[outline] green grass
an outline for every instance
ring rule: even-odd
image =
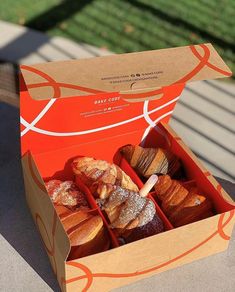
[[[117,53],[163,48],[208,42],[212,42],[216,48],[230,67],[235,73],[235,0],[229,0],[157,0],[95,0],[91,1],[87,0],[69,0],[65,1],[53,0],[42,0],[38,1],[24,0],[9,0],[0,2],[0,19],[22,24],[46,32],[51,35],[57,35],[67,37],[79,42],[85,42],[99,47],[106,48]]]
[[[48,9],[60,3],[62,1],[54,0],[42,0],[38,1],[24,0],[3,0],[1,1],[0,2],[0,19],[3,20],[15,23],[24,25],[28,20],[33,18],[38,15],[43,13]]]

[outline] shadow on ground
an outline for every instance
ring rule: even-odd
[[[24,189],[20,158],[19,127],[19,109],[17,108],[0,102],[0,175],[1,179],[0,188],[0,233],[10,244],[54,291],[60,291],[58,284],[52,270],[41,240],[40,236],[34,224],[25,200],[24,193]]]

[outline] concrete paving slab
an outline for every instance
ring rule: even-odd
[[[0,31],[1,35],[0,42],[0,60],[11,61],[9,62],[17,63],[32,64],[50,61],[84,58],[111,54],[112,53],[106,50],[102,50],[90,45],[82,43],[78,44],[68,39],[60,37],[50,37],[43,33],[3,21],[0,20]]]
[[[205,165],[213,174],[235,182],[235,126],[235,86],[228,84],[229,86],[223,82],[219,81],[203,81],[188,84],[177,105],[170,123],[177,133],[182,137],[184,141],[204,163]]]

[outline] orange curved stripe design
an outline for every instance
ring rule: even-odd
[[[107,93],[107,92],[99,90],[89,88],[77,85],[65,83],[59,82],[55,83],[60,87],[69,88],[86,92],[93,94],[103,93]],[[30,84],[29,83],[28,88],[33,88],[44,87],[51,86],[51,83],[49,82],[41,82],[43,83]]]
[[[176,81],[170,85],[167,86],[169,86],[180,83],[185,83],[194,77],[207,63],[209,59],[210,53],[209,49],[204,45],[200,45],[202,48],[204,52],[204,56],[202,58],[201,55],[199,61],[201,62],[190,72],[180,79]],[[149,97],[149,96],[158,94],[163,93],[163,88],[149,92],[145,93],[133,94],[122,94],[121,97],[128,98],[138,98]],[[192,52],[197,50],[195,48],[194,46],[190,46],[190,50],[191,48]]]
[[[62,290],[62,287],[65,283],[65,278],[63,277],[61,277],[60,282],[60,286]]]
[[[41,217],[39,214],[40,213],[35,213],[35,221],[37,226],[40,232],[39,224],[39,220],[44,229],[50,245],[50,248],[48,248],[48,247],[42,237],[42,240],[44,245],[47,252],[52,258],[54,262],[54,272],[57,277],[57,266],[55,256],[55,234],[57,222],[57,214],[55,210],[54,211],[53,217],[52,232],[52,243],[51,243],[48,231],[47,230],[46,226]],[[28,155],[28,163],[31,175],[34,181],[41,190],[47,195],[45,187],[38,179],[34,172],[32,164],[31,155]]]
[[[53,271],[56,277],[57,277],[58,273],[57,275],[57,266],[55,258],[55,256],[52,257],[52,258],[54,262],[54,267]]]
[[[56,228],[57,220],[57,215],[55,209],[54,212],[53,217],[52,234],[52,244],[50,240],[49,234],[45,225],[39,213],[35,213],[35,221],[37,226],[40,232],[39,224],[39,220],[40,221],[44,229],[49,243],[50,247],[49,249],[45,242],[43,238],[42,237],[43,244],[48,254],[51,256],[54,263],[54,272],[57,277],[57,266],[55,256],[55,236],[54,238]]]
[[[190,249],[170,260],[166,262],[146,270],[129,273],[122,274],[122,273],[118,274],[108,273],[92,273],[86,266],[81,264],[77,265],[76,266],[77,263],[72,262],[68,262],[67,265],[73,266],[78,268],[85,272],[85,275],[76,277],[65,281],[66,284],[70,283],[84,279],[87,279],[87,282],[86,287],[87,287],[89,282],[89,287],[91,286],[90,282],[91,282],[93,278],[124,278],[137,276],[149,273],[157,270],[170,264],[191,253],[203,245],[214,237],[219,233],[221,237],[221,230],[230,222],[234,215],[235,211],[235,210],[231,210],[229,216],[229,217],[223,224],[223,221],[225,214],[221,214],[219,218],[218,226],[218,230],[214,232],[207,238]],[[222,236],[223,239],[228,240],[228,236]]]
[[[208,48],[204,45],[200,45],[204,52],[204,56],[199,60],[200,62],[192,71],[187,74],[182,78],[176,81],[174,84],[177,83],[184,83],[188,81],[194,77],[197,73],[201,71],[202,68],[206,65],[208,60],[209,60],[210,54],[210,52]],[[193,52],[195,50],[196,52],[196,50],[195,46],[190,46],[191,51]]]
[[[222,238],[225,240],[229,240],[230,238],[230,236],[226,235],[223,229],[223,220],[225,216],[225,213],[221,214],[220,218],[222,219],[218,221],[218,228],[217,226],[219,234],[221,237]]]
[[[48,81],[52,87],[54,91],[53,99],[54,98],[59,98],[61,94],[60,87],[58,86],[56,81],[50,76],[44,72],[37,69],[36,68],[24,65],[22,65],[21,68],[22,69],[33,72],[34,73],[40,76]]]
[[[215,71],[216,71],[226,76],[231,76],[231,72],[229,72],[225,71],[214,65],[209,62],[208,61],[206,65]],[[200,60],[203,58],[195,48],[194,48],[193,52],[196,57]]]
[[[44,240],[43,241],[45,247],[48,254],[53,257],[55,249],[54,240],[51,242],[53,243],[51,243],[49,235],[46,227],[41,217],[37,212],[35,215],[35,221],[37,226],[40,232],[39,223],[40,220],[42,226],[45,231],[46,235],[47,236],[50,247],[47,246]]]
[[[46,193],[46,189],[45,187],[40,181],[37,176],[34,172],[34,169],[33,168],[31,155],[28,155],[28,164],[31,176],[33,179],[36,185],[45,193]]]
[[[80,263],[72,262],[68,264],[72,266],[73,266],[82,270],[87,276],[87,281],[86,285],[82,291],[87,291],[90,287],[92,284],[93,279],[93,275],[90,269],[84,265]],[[66,282],[66,283],[70,283],[71,281],[69,280],[67,281]]]
[[[52,231],[53,241],[53,245],[54,243],[54,237],[56,228],[57,220],[57,214],[55,210],[54,209],[53,220]]]

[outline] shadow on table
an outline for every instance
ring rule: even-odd
[[[25,201],[23,180],[20,159],[19,130],[19,109],[17,108],[0,102],[0,175],[1,179],[0,188],[0,233],[10,244],[54,291],[60,291],[58,284],[52,270],[41,240],[40,236],[36,229]]]

